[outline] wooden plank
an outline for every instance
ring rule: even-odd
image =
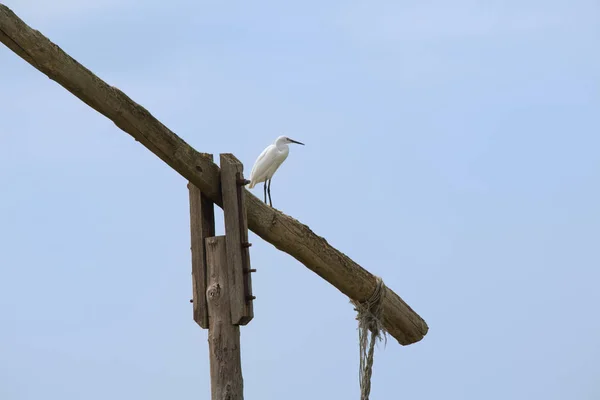
[[[245,325],[253,319],[253,307],[251,283],[249,250],[247,246],[248,241],[247,222],[244,204],[244,194],[245,190],[238,180],[243,179],[243,164],[230,153],[220,154],[221,176],[221,185],[227,246],[227,258],[230,268],[229,283],[234,290],[230,291],[231,299],[232,320],[234,324]]]
[[[243,400],[243,382],[241,366],[240,335],[240,327],[231,323],[230,292],[233,288],[229,287],[228,276],[231,270],[227,263],[226,237],[224,236],[206,238],[206,244],[208,268],[208,284],[207,293],[209,316],[209,331],[208,335],[211,383],[211,399],[216,400]]]
[[[206,300],[207,274],[205,243],[206,238],[214,236],[215,232],[214,211],[214,207],[212,201],[205,197],[197,187],[190,182],[188,182],[190,210],[190,221],[192,268],[193,304],[193,317],[200,327],[208,330],[208,312]],[[206,155],[212,159],[212,155]]]
[[[195,150],[139,105],[118,89],[107,84],[71,57],[40,33],[27,25],[7,7],[0,3],[0,41],[34,67],[55,81],[91,107],[113,121],[119,127],[141,143],[198,188],[217,205],[222,205],[219,171],[218,166]],[[351,299],[361,302],[369,298],[377,286],[376,278],[370,273],[299,221],[266,205],[259,198],[246,191],[246,204],[248,227],[259,236],[280,250],[288,253]],[[389,287],[383,304],[384,324],[389,334],[404,346],[422,340],[428,331],[427,323]],[[361,187],[358,183],[356,191],[360,197]]]

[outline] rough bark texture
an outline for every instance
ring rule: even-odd
[[[243,400],[243,381],[241,368],[240,329],[238,325],[233,325],[231,319],[230,292],[231,288],[228,283],[228,275],[231,271],[227,263],[226,244],[225,236],[206,238],[207,261],[208,267],[208,285],[206,294],[208,302],[209,324],[209,334],[208,334],[212,400]]]
[[[198,188],[191,183],[188,183],[189,194],[190,212],[191,243],[192,265],[193,301],[193,316],[195,321],[204,329],[208,329],[208,313],[206,296],[207,280],[207,271],[205,241],[206,238],[214,236],[215,232],[214,211],[214,206],[212,202],[204,196]]]
[[[64,87],[87,104],[111,120],[120,128],[135,138],[203,192],[210,199],[222,207],[218,166],[191,147],[151,115],[146,109],[134,102],[118,89],[108,85],[64,52],[40,33],[30,28],[5,6],[0,3],[0,41],[36,68]],[[375,277],[345,255],[328,244],[326,240],[312,232],[307,226],[275,209],[268,207],[251,193],[245,192],[248,227],[262,238],[292,256],[354,300],[363,301],[371,295],[377,285]],[[420,341],[429,330],[424,320],[417,314],[392,290],[388,290],[384,303],[384,324],[390,335],[404,345]]]
[[[250,267],[248,247],[243,247],[242,243],[248,242],[247,223],[246,211],[240,201],[244,198],[247,191],[237,183],[237,179],[243,179],[243,164],[231,154],[220,154],[221,172],[221,183],[225,226],[227,242],[227,255],[230,268],[229,282],[231,289],[231,300],[232,320],[234,324],[245,325],[253,319],[253,301],[247,297],[252,295],[251,284],[251,275],[248,270]],[[237,196],[240,190],[241,198]]]

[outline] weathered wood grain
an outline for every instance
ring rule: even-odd
[[[4,5],[0,4],[0,41],[33,66],[61,85],[87,104],[111,120],[121,129],[128,133],[202,191],[210,199],[222,207],[219,168],[211,160],[195,150],[144,109],[119,90],[107,84],[72,58],[38,31],[33,30]],[[262,203],[258,198],[247,192],[245,203],[249,228],[262,238],[291,255],[353,300],[363,301],[371,295],[376,286],[375,277],[313,232],[304,224]],[[392,290],[388,290],[384,303],[384,324],[389,333],[403,345],[411,344],[422,339],[429,329],[426,322],[417,314]]]
[[[245,325],[253,319],[253,301],[247,297],[252,295],[251,282],[251,273],[244,271],[250,268],[249,252],[247,247],[243,247],[242,243],[248,243],[247,219],[245,210],[238,197],[238,189],[243,199],[247,191],[237,183],[238,179],[243,179],[243,164],[230,153],[220,154],[221,180],[221,189],[223,201],[224,218],[227,243],[227,258],[230,268],[229,282],[231,287],[231,300],[232,320],[234,324]]]
[[[197,187],[191,183],[188,183],[190,210],[190,219],[191,241],[193,295],[193,316],[195,321],[204,329],[208,329],[208,312],[206,300],[207,274],[205,243],[205,239],[215,235],[214,208],[212,201],[205,197]],[[212,160],[212,155],[208,155]]]
[[[232,271],[227,262],[226,240],[224,236],[206,238],[207,261],[208,267],[208,285],[206,295],[208,303],[209,323],[209,331],[208,335],[211,385],[211,399],[216,400],[243,400],[243,382],[241,366],[240,331],[240,327],[233,324],[231,319],[230,292],[233,288],[228,285],[228,274]]]

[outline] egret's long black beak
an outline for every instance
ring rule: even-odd
[[[304,145],[304,143],[299,142],[292,139],[289,139],[290,142],[302,145]]]

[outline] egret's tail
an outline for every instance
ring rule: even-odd
[[[250,189],[251,189],[257,184],[253,181],[251,181],[248,185],[247,183],[247,187]]]

